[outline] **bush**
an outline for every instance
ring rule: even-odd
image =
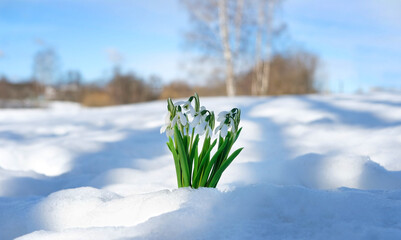
[[[107,92],[103,91],[93,91],[89,92],[86,92],[83,97],[82,102],[82,103],[84,106],[93,107],[98,107],[105,106],[114,105],[114,102],[110,95]]]

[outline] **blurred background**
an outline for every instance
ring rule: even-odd
[[[376,1],[372,0],[327,0],[154,0],[140,1],[116,0],[0,0],[0,107],[44,107],[48,101],[72,101],[88,106],[103,106],[125,104],[174,97],[187,97],[196,91],[202,96],[270,95],[324,93],[366,93],[377,90],[401,91],[401,0]]]

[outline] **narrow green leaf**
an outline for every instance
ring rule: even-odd
[[[185,146],[184,146],[182,137],[180,132],[177,127],[176,125],[174,128],[174,137],[178,148],[178,152],[180,159],[180,163],[182,171],[183,185],[183,187],[187,187],[190,186],[190,176],[188,164],[188,158],[187,153],[185,150]]]
[[[217,142],[217,140],[214,140],[211,146],[207,150],[205,154],[201,160],[199,167],[197,170],[197,174],[196,174],[194,179],[193,184],[197,184],[195,186],[199,187],[199,181],[201,177],[203,170],[202,172],[203,166],[207,166],[208,156],[216,144]]]
[[[222,145],[217,151],[212,158],[208,164],[206,170],[205,168],[205,172],[203,174],[200,185],[202,187],[207,187],[206,184],[211,170],[217,159],[225,147],[227,142],[227,141],[222,144]]]
[[[235,143],[238,138],[242,130],[242,126],[237,132],[235,135],[234,141]]]
[[[216,172],[219,168],[222,163],[227,157],[230,151],[233,144],[233,136],[230,131],[228,133],[225,139],[223,140],[227,142],[226,145],[226,146],[223,150],[221,154],[218,158],[214,166],[210,175],[209,180],[214,176]]]
[[[198,169],[199,160],[198,155],[198,146],[195,147],[194,160],[193,172],[192,177],[192,186],[196,188],[194,184],[194,180],[196,175],[197,175]]]
[[[223,162],[219,169],[217,171],[215,175],[211,180],[209,186],[212,187],[216,187],[219,180],[222,174],[226,169],[238,155],[243,149],[244,148],[239,148],[230,155],[227,160]]]
[[[193,164],[195,152],[195,149],[197,152],[198,145],[197,145],[199,140],[199,136],[197,135],[195,138],[195,140],[192,146],[191,148],[190,146],[189,161],[189,172],[192,173],[193,171]]]
[[[207,137],[204,141],[201,153],[199,157],[199,159],[203,159],[204,156],[208,150],[210,145],[210,139],[211,141],[210,137]]]
[[[173,155],[175,165],[177,180],[178,187],[182,187],[181,169],[180,167],[179,158],[177,154],[177,150],[174,148],[174,144],[172,139],[173,138],[169,137],[169,142],[167,142],[167,146],[168,146]]]

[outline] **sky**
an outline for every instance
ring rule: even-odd
[[[124,70],[132,71],[143,77],[158,75],[166,82],[176,79],[189,77],[183,70],[183,65],[188,59],[187,49],[183,48],[183,33],[189,28],[187,15],[184,8],[180,5],[178,0],[149,0],[145,1],[113,0],[0,0],[0,75],[5,75],[16,81],[25,79],[32,75],[33,57],[41,48],[53,47],[59,56],[62,71],[79,70],[87,81],[95,81],[110,73],[116,61],[120,62]],[[320,56],[322,67],[318,77],[324,80],[326,89],[335,92],[341,91],[352,92],[359,89],[368,90],[373,87],[396,88],[401,90],[401,13],[401,1],[397,0],[378,1],[374,0],[355,0],[351,1],[341,0],[284,0],[276,18],[287,25],[287,34],[293,43]]]

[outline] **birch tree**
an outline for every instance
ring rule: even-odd
[[[191,17],[194,28],[187,36],[187,40],[195,46],[202,50],[206,54],[215,58],[221,58],[223,65],[225,74],[226,92],[228,96],[235,96],[236,91],[235,87],[236,69],[241,50],[244,24],[243,23],[243,13],[245,0],[182,0]]]
[[[273,34],[273,14],[276,6],[279,0],[181,0],[191,17],[193,28],[187,35],[187,39],[191,44],[199,49],[206,55],[211,56],[215,59],[221,59],[223,64],[227,96],[234,96],[236,93],[236,78],[242,71],[246,71],[252,68],[257,68],[257,73],[252,85],[252,94],[255,95],[267,94],[269,84],[270,66],[268,63],[271,57],[271,41]]]
[[[230,41],[229,36],[230,32],[229,31],[227,8],[227,0],[218,0],[219,18],[219,26],[221,41],[223,49],[223,54],[225,62],[226,82],[226,91],[228,96],[235,96],[234,78],[232,53],[232,49],[230,45]]]
[[[262,95],[267,94],[268,88],[269,87],[271,58],[272,52],[273,23],[274,17],[274,11],[277,4],[279,0],[257,0],[258,10],[256,39],[255,43],[256,71],[255,78],[253,82],[252,89],[252,95]]]

